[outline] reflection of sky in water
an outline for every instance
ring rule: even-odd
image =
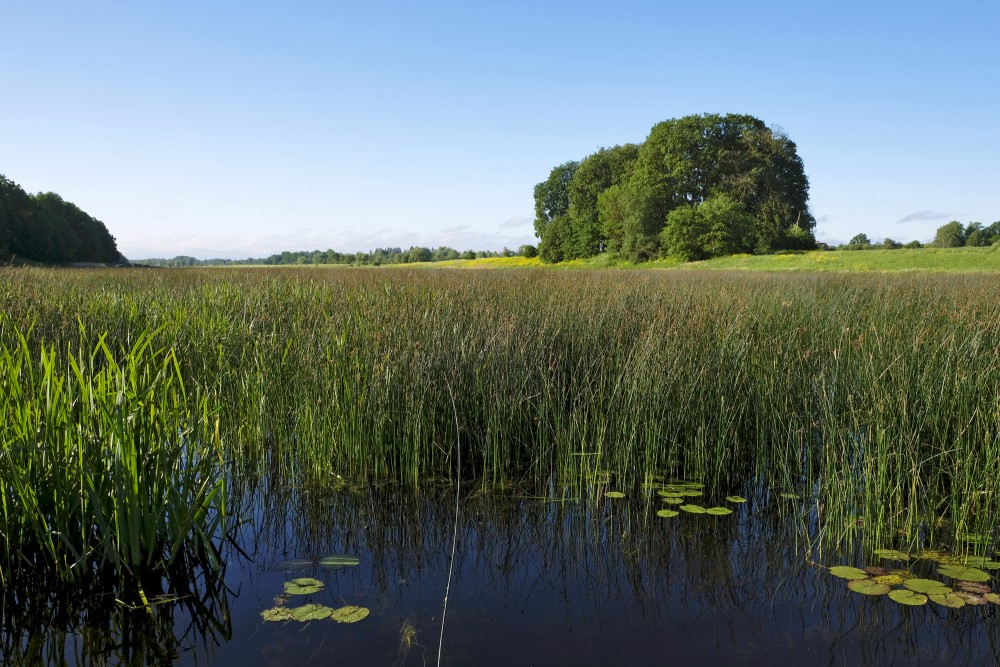
[[[796,554],[794,530],[786,509],[749,502],[730,516],[685,515],[665,520],[654,515],[662,505],[657,499],[602,500],[592,512],[578,502],[559,503],[483,495],[464,500],[460,519],[457,557],[444,638],[444,665],[579,665],[662,664],[682,660],[741,665],[982,664],[991,660],[1000,637],[994,605],[948,610],[934,605],[906,609],[887,599],[855,595],[840,581]],[[422,665],[435,663],[451,540],[453,502],[447,491],[410,494],[378,488],[370,494],[338,492],[324,498],[309,494],[294,502],[273,494],[255,508],[255,520],[243,528],[243,547],[255,562],[229,557],[227,580],[232,590],[232,639],[207,649],[203,643],[181,655],[181,664],[317,665],[322,664]],[[328,584],[321,593],[289,601],[370,607],[372,615],[355,625],[320,622],[263,623],[258,615],[282,592],[282,581],[299,576],[316,576]],[[361,556],[361,566],[333,572],[313,567],[300,574],[275,571],[275,565],[286,558],[313,558],[344,552]],[[418,630],[409,651],[401,649],[400,632],[406,621]],[[856,556],[827,555],[827,563],[856,562]]]

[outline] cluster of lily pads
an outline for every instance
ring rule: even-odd
[[[654,480],[643,486],[654,491],[665,503],[676,507],[676,510],[669,506],[656,512],[657,516],[665,518],[677,517],[681,511],[693,514],[706,514],[718,516],[727,515],[733,512],[732,508],[722,506],[708,507],[692,503],[690,499],[699,497],[704,494],[704,486],[701,482],[680,480],[670,480],[661,482]],[[608,491],[604,495],[609,498],[624,498],[626,494],[616,491]],[[745,498],[738,496],[727,496],[726,501],[733,503],[740,503],[747,502]]]
[[[1000,562],[984,557],[973,557],[959,558],[937,551],[923,551],[913,555],[898,550],[882,549],[874,552],[882,559],[906,562],[913,558],[937,562],[937,574],[955,580],[952,586],[933,579],[922,578],[905,569],[889,569],[877,566],[861,568],[850,566],[837,566],[830,568],[830,574],[848,581],[848,588],[860,594],[876,596],[885,595],[900,604],[912,606],[924,605],[931,601],[946,607],[955,608],[971,605],[1000,604],[1000,594],[994,592],[989,584],[993,579],[986,570],[1000,569]]]
[[[334,608],[321,604],[309,603],[293,607],[286,606],[288,602],[296,596],[305,596],[317,593],[326,587],[323,581],[310,577],[300,577],[283,582],[284,593],[274,599],[275,606],[261,612],[261,617],[266,621],[298,621],[303,622],[321,620],[329,618],[338,623],[354,623],[367,617],[371,611],[364,607],[349,605],[338,608]],[[292,571],[303,570],[316,566],[328,570],[337,570],[358,565],[360,561],[356,556],[340,554],[326,557],[318,560],[306,559],[290,559],[278,564],[276,569],[280,571]]]

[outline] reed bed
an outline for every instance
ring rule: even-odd
[[[0,272],[1,345],[35,355],[52,346],[78,356],[79,322],[102,338],[108,350],[127,351],[151,329],[172,351],[178,378],[217,410],[222,455],[235,471],[297,485],[364,479],[396,480],[412,486],[458,474],[485,487],[514,477],[546,492],[577,493],[606,474],[623,486],[639,485],[650,473],[701,478],[713,486],[802,493],[812,505],[819,536],[836,541],[861,520],[880,543],[930,534],[990,533],[997,520],[1000,456],[1000,278],[983,274],[839,275],[527,270],[507,272],[336,270],[194,270],[60,271],[32,269]],[[459,424],[463,470],[457,470],[455,419]]]

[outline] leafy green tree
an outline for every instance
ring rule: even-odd
[[[919,240],[914,240],[905,244],[904,248],[911,249],[919,249],[923,247],[923,245]]]
[[[452,248],[446,246],[442,246],[434,249],[432,256],[432,261],[445,261],[458,259],[460,255],[458,251]]]
[[[969,224],[966,230],[966,246],[981,247],[993,245],[1000,237],[1000,222],[996,222],[988,226],[984,226],[980,223],[974,222]]]
[[[535,213],[534,227],[537,238],[542,238],[548,225],[557,218],[568,214],[570,205],[569,196],[569,185],[579,164],[575,161],[569,161],[552,169],[547,180],[537,184],[534,189]]]
[[[847,249],[854,250],[863,249],[867,249],[871,247],[871,242],[868,236],[864,233],[860,233],[851,238],[847,245]]]
[[[600,218],[599,195],[608,188],[626,182],[631,175],[639,149],[637,144],[626,145],[600,149],[580,162],[568,186],[570,225],[572,238],[570,250],[573,257],[589,257],[604,251],[607,245],[607,238]]]
[[[958,247],[965,245],[965,230],[962,224],[958,221],[951,221],[942,226],[937,229],[932,245],[939,248]]]
[[[17,184],[0,174],[0,259],[5,259],[15,254],[25,255],[23,245],[28,227],[32,210],[32,202],[28,194]]]
[[[432,253],[430,249],[425,247],[411,247],[407,252],[407,261],[412,263],[419,262],[428,262],[432,261]]]
[[[519,247],[517,254],[522,257],[527,258],[532,258],[537,257],[538,253],[537,248],[533,245],[528,244],[524,244]]]
[[[556,263],[572,258],[567,253],[567,249],[571,246],[572,238],[568,215],[560,215],[553,219],[545,227],[539,244],[538,253],[543,262]]]
[[[894,240],[890,238],[886,237],[883,241],[881,245],[883,249],[898,249],[903,247],[903,244]]]
[[[686,261],[699,260],[748,251],[749,231],[753,226],[754,220],[738,201],[727,195],[719,195],[694,204],[678,206],[668,214],[666,224],[660,235],[661,247],[671,255]]]

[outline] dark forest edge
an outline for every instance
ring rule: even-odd
[[[28,194],[19,185],[0,173],[0,261],[8,263],[77,264],[119,264],[127,262],[117,248],[116,241],[104,224],[53,192]]]

